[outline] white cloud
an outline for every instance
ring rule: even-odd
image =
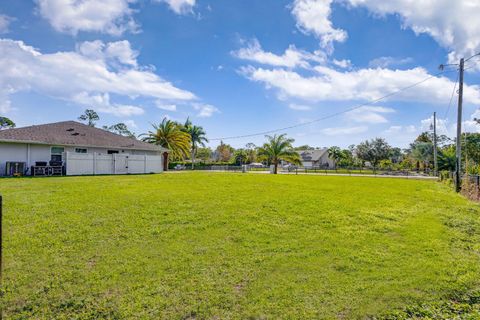
[[[334,28],[330,20],[331,10],[331,4],[333,0],[294,0],[292,8],[292,13],[295,18],[299,29],[306,33],[312,33],[321,40],[321,45],[325,48],[332,49],[332,44],[334,41],[341,42],[345,41],[347,37],[347,33],[343,30]]]
[[[156,104],[157,108],[161,109],[162,110],[171,111],[175,111],[177,110],[177,106],[174,104],[164,104],[163,102],[159,101]]]
[[[297,104],[289,104],[289,108],[293,110],[302,111],[307,111],[313,109],[310,106]]]
[[[218,113],[219,111],[217,108],[211,105],[207,104],[202,104],[196,103],[192,105],[194,109],[199,111],[197,115],[199,117],[211,117],[214,113]]]
[[[390,126],[390,127],[384,131],[384,134],[393,136],[401,134],[411,134],[417,132],[417,128],[413,125],[409,125],[403,126],[399,125]]]
[[[48,21],[56,31],[76,34],[80,31],[95,32],[100,32],[117,36],[127,31],[135,32],[138,30],[138,26],[132,17],[133,10],[129,7],[130,3],[136,2],[136,0],[104,0],[100,1],[94,0],[36,0],[39,10],[40,15]]]
[[[458,55],[467,56],[480,52],[480,34],[478,31],[480,28],[480,1],[472,0],[455,1],[449,0],[422,1],[402,0],[346,0],[352,6],[362,6],[374,13],[381,16],[389,14],[396,14],[402,19],[403,27],[410,28],[417,34],[425,33],[432,37],[441,45],[446,48],[453,50],[450,57],[458,62]]]
[[[307,68],[310,67],[309,61],[321,62],[325,62],[326,58],[325,53],[318,51],[313,54],[302,50],[297,49],[293,44],[289,46],[282,55],[277,55],[273,53],[264,51],[257,39],[254,39],[248,43],[247,47],[241,49],[237,51],[232,52],[232,55],[238,58],[251,61],[262,64],[280,67],[294,68],[299,67]]]
[[[134,120],[128,119],[130,120],[126,120],[122,122],[126,125],[127,125],[128,128],[134,129],[138,128],[138,127]]]
[[[357,134],[366,132],[369,128],[365,126],[358,126],[356,127],[340,127],[326,128],[320,131],[322,132],[322,133],[330,136],[345,135]]]
[[[178,14],[184,14],[191,13],[194,6],[195,6],[196,0],[155,0],[158,2],[164,2],[168,4],[171,10]]]
[[[170,101],[193,101],[196,97],[190,92],[177,88],[151,71],[134,67],[138,62],[125,57],[134,57],[135,55],[124,55],[129,47],[128,42],[115,43],[90,42],[84,45],[80,44],[77,51],[60,52],[44,54],[20,41],[15,41],[8,39],[0,39],[0,100],[9,101],[8,96],[17,92],[32,91],[49,97],[71,102],[85,106],[96,106],[99,111],[111,113],[122,116],[134,115],[143,113],[143,109],[137,106],[120,104],[111,101],[111,95],[133,99],[139,97]],[[109,50],[109,48],[120,48],[124,50]],[[85,53],[87,46],[91,50]]]
[[[333,62],[333,64],[339,67],[344,68],[350,68],[351,66],[351,61],[346,59],[340,60],[334,59]]]
[[[425,79],[431,75],[424,69],[420,67],[406,70],[374,69],[363,69],[341,72],[325,66],[317,66],[314,73],[310,76],[305,76],[293,71],[280,68],[272,69],[245,67],[241,69],[242,74],[253,81],[264,83],[266,87],[278,90],[280,99],[295,98],[310,101],[342,101],[355,100],[365,101],[374,100]],[[436,76],[417,86],[399,93],[385,100],[410,101],[432,103],[444,103],[449,100],[454,83],[446,77]],[[480,104],[480,87],[476,85],[465,85],[464,90],[466,103]]]
[[[106,43],[99,40],[89,41],[77,45],[77,51],[84,56],[90,58],[97,60],[103,61],[107,61],[110,63],[117,63],[137,67],[137,57],[139,53],[136,51],[132,50],[129,42],[125,40],[121,41]]]
[[[393,113],[396,111],[390,108],[378,106],[364,106],[349,112],[346,114],[347,118],[353,121],[363,123],[369,123],[374,124],[383,123],[387,123],[388,121],[383,114]]]
[[[448,127],[448,123],[447,119],[441,119],[437,117],[436,122],[437,130],[437,134],[444,134],[448,136],[450,136],[452,132],[450,131]],[[422,132],[427,131],[432,131],[433,133],[433,127],[432,127],[434,122],[433,120],[433,116],[429,117],[429,118],[421,120],[420,124],[420,128]]]
[[[383,57],[376,58],[372,60],[369,62],[369,66],[373,68],[386,68],[392,66],[398,66],[410,63],[414,60],[413,59],[409,57],[405,58],[396,58],[388,56],[388,57],[383,56]]]
[[[15,18],[2,14],[0,14],[0,34],[4,34],[9,32],[9,26],[11,22],[15,20]]]

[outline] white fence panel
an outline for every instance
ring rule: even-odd
[[[66,152],[66,175],[84,175],[107,174],[133,174],[156,173],[163,172],[163,156],[134,155],[118,154],[107,155],[97,154],[81,154]]]

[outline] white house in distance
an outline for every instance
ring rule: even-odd
[[[144,173],[158,173],[164,170],[165,158],[168,152],[165,148],[109,132],[105,130],[89,126],[73,121],[66,121],[48,124],[9,129],[0,131],[0,176],[21,175],[64,175],[113,174]]]
[[[308,150],[298,151],[303,167],[313,167],[330,168],[334,168],[334,162],[328,155],[328,151],[327,147],[322,149]]]

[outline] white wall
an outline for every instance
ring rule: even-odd
[[[133,174],[156,173],[163,172],[163,156],[159,155],[132,155],[122,154],[102,155],[94,153],[88,154],[83,154],[67,152],[66,155],[66,175],[84,175],[107,174]]]
[[[138,172],[142,167],[142,173],[146,171],[147,173],[154,172],[159,172],[163,171],[163,167],[160,163],[160,169],[158,164],[150,156],[161,157],[161,153],[154,151],[146,151],[122,149],[108,148],[87,147],[77,146],[80,148],[87,148],[88,154],[75,154],[83,156],[87,155],[93,158],[93,153],[95,153],[97,169],[96,167],[96,174],[108,174],[113,171],[112,156],[107,154],[107,150],[118,150],[120,156],[131,155],[138,156],[144,159],[147,155],[147,168],[141,166],[138,162],[144,161],[136,158],[132,158],[131,165],[133,166],[132,171]],[[43,145],[19,143],[10,143],[0,142],[0,176],[4,176],[6,162],[14,161],[27,163],[28,170],[27,174],[30,174],[30,167],[39,161],[48,162],[51,160],[51,145]],[[83,164],[84,167],[78,169],[81,174],[89,174],[93,169],[89,168],[87,164]],[[65,151],[74,155],[75,147],[69,146],[65,146]],[[66,155],[64,155],[64,162],[66,159]]]

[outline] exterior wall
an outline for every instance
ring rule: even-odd
[[[51,160],[51,145],[26,144],[24,143],[10,143],[0,142],[0,176],[4,176],[6,163],[11,161],[20,162],[26,162],[28,170],[27,173],[29,175],[31,166],[35,165],[35,162],[47,162]],[[125,155],[154,156],[160,156],[162,152],[121,149],[75,146],[65,146],[65,152],[75,153],[75,148],[86,148],[88,154],[107,155],[108,150],[118,150],[120,155],[125,154]],[[66,160],[65,153],[63,159]]]

